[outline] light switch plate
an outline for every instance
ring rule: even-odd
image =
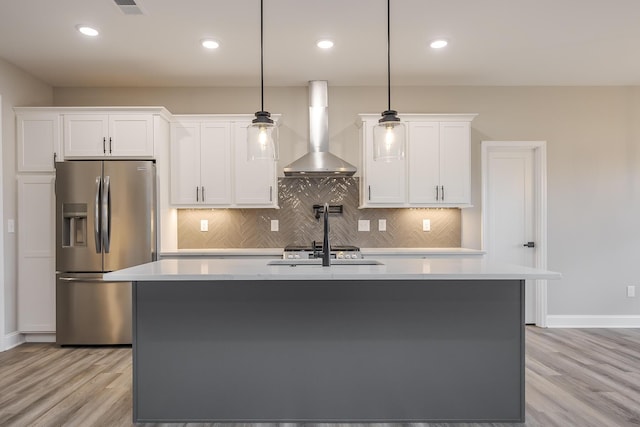
[[[7,232],[10,233],[15,233],[15,223],[14,219],[8,219],[7,224]]]
[[[378,231],[382,231],[380,232],[386,231],[387,227],[386,229],[387,224],[386,223],[386,219],[379,219],[378,222]]]
[[[427,232],[431,230],[430,225],[430,220],[428,219],[423,219],[423,225],[422,227],[423,231]]]
[[[279,231],[279,220],[271,220],[271,230],[272,232],[276,232]]]
[[[627,297],[634,297],[636,296],[635,287],[636,286],[630,285],[632,286],[627,286]]]
[[[358,231],[370,231],[370,220],[358,220]]]
[[[200,222],[200,231],[203,232],[207,232],[208,230],[208,220],[204,219],[203,218]]]

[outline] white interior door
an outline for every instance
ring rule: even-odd
[[[536,247],[528,247],[527,244],[535,245],[536,226],[535,221],[535,183],[534,148],[491,147],[487,152],[484,175],[485,183],[485,198],[483,202],[486,228],[485,230],[487,246],[485,248],[489,257],[498,261],[532,267],[536,267]],[[525,287],[525,323],[536,323],[536,297],[534,280],[527,280]]]

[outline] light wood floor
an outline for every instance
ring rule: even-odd
[[[601,427],[624,426],[640,426],[640,329],[542,329],[527,326],[526,339],[527,348],[526,363],[526,423],[517,426]],[[25,344],[0,354],[0,426],[131,426],[131,348],[60,348],[46,344]],[[170,424],[188,426],[247,427],[249,424]],[[435,426],[489,426],[494,424],[416,424],[412,427]],[[299,427],[294,424],[259,424],[252,427]],[[375,427],[407,427],[407,425],[376,424]],[[362,423],[331,426],[363,427]],[[139,426],[160,426],[160,424],[139,424]],[[316,427],[320,424],[308,424],[304,427]],[[503,427],[510,424],[495,424]]]

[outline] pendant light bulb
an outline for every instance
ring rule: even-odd
[[[263,0],[260,0],[260,33],[261,71],[261,110],[255,113],[255,117],[247,129],[247,156],[248,160],[278,160],[278,130],[274,122],[270,117],[270,113],[264,110],[264,76],[263,21]]]
[[[387,55],[388,65],[387,69],[388,73],[388,109],[382,113],[382,117],[374,128],[373,137],[373,159],[376,161],[390,162],[396,160],[403,160],[405,147],[406,133],[404,122],[403,124],[397,115],[397,111],[391,109],[390,69],[390,0],[387,0]]]
[[[266,149],[267,137],[267,132],[265,127],[261,126],[260,128],[259,126],[259,134],[258,139],[261,150],[263,151]]]
[[[395,140],[395,136],[393,132],[393,127],[388,125],[386,127],[385,141],[385,145],[386,151],[390,151],[390,150],[393,145]]]

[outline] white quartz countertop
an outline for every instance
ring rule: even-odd
[[[160,254],[160,258],[195,257],[204,257],[208,256],[217,257],[270,256],[277,257],[281,257],[283,252],[283,248],[218,248],[216,249],[180,249],[173,251],[165,251]],[[362,255],[368,258],[374,256],[416,256],[418,257],[436,255],[434,256],[463,255],[483,255],[486,251],[464,248],[361,248]]]
[[[105,274],[104,279],[116,281],[194,281],[217,280],[411,280],[429,279],[436,280],[555,279],[562,278],[559,273],[507,264],[496,264],[482,257],[457,257],[424,259],[386,258],[380,257],[381,265],[333,265],[329,267],[318,265],[268,265],[269,259],[210,259],[202,258],[180,259],[165,259]]]

